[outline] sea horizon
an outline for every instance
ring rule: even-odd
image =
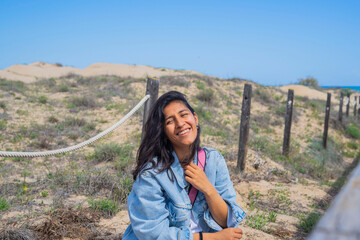
[[[323,88],[339,88],[348,89],[346,88],[358,91],[360,91],[360,86],[339,86],[331,85],[329,86],[320,86]]]

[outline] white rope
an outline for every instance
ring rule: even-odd
[[[41,157],[50,156],[58,154],[61,154],[76,150],[86,146],[98,140],[111,132],[121,125],[123,123],[135,113],[150,97],[150,95],[146,95],[136,106],[119,121],[107,129],[95,136],[81,143],[68,147],[55,150],[46,151],[40,152],[16,152],[4,151],[0,151],[0,156],[5,157]]]

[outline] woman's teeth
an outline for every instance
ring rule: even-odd
[[[190,131],[190,129],[186,129],[186,130],[180,132],[179,135],[182,135]]]

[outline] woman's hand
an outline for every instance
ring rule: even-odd
[[[242,238],[242,230],[238,228],[227,228],[215,233],[215,234],[217,238],[215,239],[228,240],[237,240]]]
[[[214,190],[216,191],[212,185],[209,181],[204,171],[199,167],[193,163],[191,163],[185,167],[185,180],[191,184],[194,187],[206,195],[210,195]]]
[[[206,240],[237,240],[242,238],[242,230],[237,228],[227,228],[215,233],[203,233],[203,239]],[[197,233],[193,235],[193,239],[196,240],[200,240],[200,236]]]
[[[211,184],[206,175],[204,171],[202,171],[200,167],[192,163],[191,163],[185,167],[185,180],[187,181],[194,187],[203,193],[205,197],[207,203],[211,214],[213,218],[222,228],[226,228],[227,224],[228,206],[217,191],[215,187]]]

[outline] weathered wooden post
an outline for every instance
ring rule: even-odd
[[[349,117],[349,113],[350,101],[350,93],[347,94],[346,107],[346,117]]]
[[[252,85],[248,84],[245,84],[244,89],[242,105],[242,109],[240,126],[239,147],[238,152],[238,156],[237,169],[241,171],[243,171],[245,168],[247,151],[247,147],[249,132],[250,117],[251,99],[252,89]]]
[[[357,110],[357,96],[354,96],[354,116],[356,116]]]
[[[294,94],[294,90],[290,89],[288,91],[288,95],[286,111],[285,122],[284,134],[283,145],[283,155],[287,156],[289,155],[290,139],[291,128],[292,118],[293,104]]]
[[[323,139],[323,146],[325,150],[327,146],[328,129],[329,123],[330,110],[331,104],[331,93],[327,93],[326,111],[325,116],[324,128]]]
[[[343,110],[342,111],[343,105],[343,100],[344,94],[341,90],[340,94],[340,98],[339,111],[339,115],[338,119],[341,123],[342,122]]]
[[[155,78],[152,78],[148,77],[147,80],[146,92],[145,95],[150,95],[150,98],[145,102],[144,107],[143,123],[141,139],[142,139],[144,134],[145,124],[147,120],[149,113],[152,107],[156,101],[158,97],[159,85],[159,80]]]
[[[358,110],[358,118],[360,118],[360,95],[359,97],[358,101],[359,99]]]

